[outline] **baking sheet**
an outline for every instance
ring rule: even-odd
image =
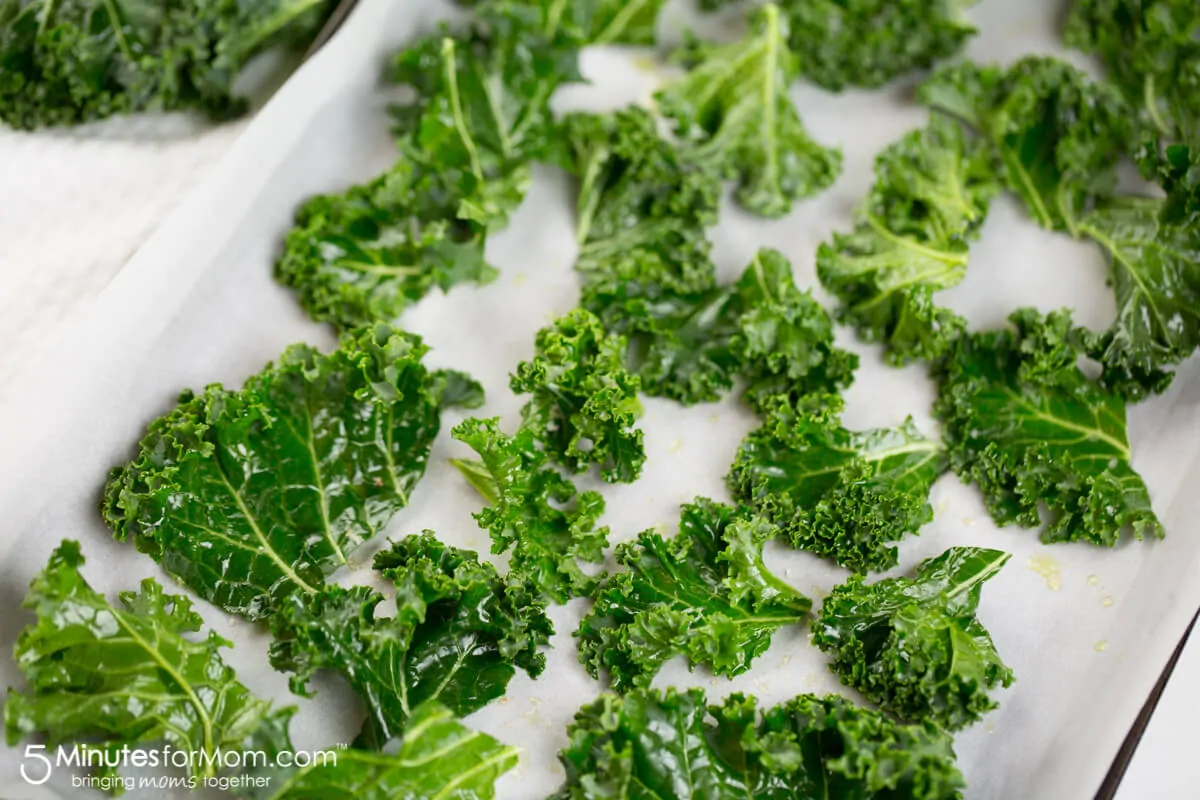
[[[379,78],[388,53],[454,11],[447,1],[364,0],[339,34],[272,99],[216,171],[157,232],[48,356],[0,405],[0,504],[6,521],[0,536],[0,598],[13,610],[59,538],[83,541],[89,581],[108,592],[131,588],[145,575],[168,581],[150,560],[112,539],[95,510],[107,467],[128,459],[147,422],[170,407],[179,389],[219,381],[235,386],[295,340],[332,347],[332,334],[306,320],[291,294],[272,283],[269,270],[297,202],[312,193],[339,189],[385,168],[393,156]],[[947,475],[933,489],[935,520],[900,546],[900,573],[951,545],[983,545],[1010,551],[1014,559],[985,589],[979,615],[1017,675],[1016,686],[1000,693],[1001,708],[955,740],[972,798],[1082,798],[1091,796],[1200,599],[1200,545],[1187,524],[1199,510],[1200,424],[1200,369],[1192,362],[1167,394],[1130,410],[1133,454],[1169,534],[1164,542],[1130,543],[1109,552],[1085,546],[1041,546],[1033,531],[994,528],[976,490]],[[578,298],[569,180],[551,169],[543,169],[509,230],[489,241],[488,256],[503,274],[491,287],[431,295],[402,319],[434,347],[431,363],[471,370],[490,393],[481,415],[501,415],[511,429],[521,402],[507,390],[507,373],[530,353],[535,329],[574,306]],[[792,259],[799,285],[816,288],[813,260],[817,244],[849,225],[854,208],[869,187],[874,154],[925,117],[902,86],[836,96],[798,85],[793,96],[816,139],[844,147],[846,171],[833,188],[774,223],[749,217],[727,204],[712,240],[723,279],[735,277],[761,245],[777,247]],[[1007,198],[996,203],[963,284],[940,297],[977,327],[997,326],[1016,305],[1077,308],[1079,322],[1103,327],[1115,313],[1095,248],[1038,230]],[[657,525],[673,531],[679,504],[701,494],[727,500],[722,478],[753,418],[734,399],[685,410],[667,401],[647,400],[643,422],[649,459],[641,481],[605,489],[614,542]],[[468,718],[468,723],[522,749],[521,763],[498,784],[500,798],[544,798],[563,778],[555,758],[575,709],[602,688],[579,667],[571,634],[587,606],[581,599],[550,612],[558,629],[546,672],[536,682],[518,674],[505,698]],[[302,707],[291,728],[297,749],[351,739],[363,712],[348,688],[330,676],[311,702],[293,697],[266,662],[267,639],[258,628],[200,604],[205,620],[238,645],[226,657],[254,692]],[[672,661],[654,683],[703,686],[713,698],[744,690],[771,704],[801,692],[843,691],[801,627],[781,631],[750,672],[730,682]],[[445,460],[468,453],[446,433],[462,415],[451,414],[411,506],[396,517],[387,534],[397,536],[431,527],[452,544],[486,550],[489,542],[470,517],[480,501]],[[928,413],[934,390],[919,368],[887,369],[877,352],[841,330],[839,340],[864,358],[844,419],[851,428],[898,424],[910,413],[924,431],[937,431]],[[1026,52],[1058,52],[1059,2],[985,0],[970,13],[983,32],[967,51],[974,58],[1011,60]],[[594,84],[563,91],[562,108],[604,108],[646,101],[661,78],[641,51],[585,51],[582,67]],[[808,555],[772,546],[767,561],[786,579],[818,600],[846,574]],[[5,797],[75,797],[64,774],[37,790],[22,787],[17,749],[0,753],[0,785]],[[340,582],[371,581],[368,563],[380,540],[356,554]],[[31,616],[14,610],[0,619],[0,645],[7,649]],[[684,5],[671,3],[662,23],[674,31],[692,19]],[[15,664],[0,661],[0,685],[21,685]]]

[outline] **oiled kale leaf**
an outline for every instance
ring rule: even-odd
[[[966,327],[961,317],[934,304],[933,293],[959,284],[966,270],[969,242],[976,238],[994,196],[1000,191],[1002,178],[991,147],[986,141],[967,135],[958,124],[937,113],[925,128],[910,132],[884,150],[875,161],[876,181],[859,212],[856,228],[850,234],[837,234],[817,250],[817,272],[823,286],[842,301],[839,318],[854,326],[864,340],[884,343],[889,363],[903,364],[919,358],[929,360],[938,357]]]
[[[584,309],[575,309],[537,333],[533,360],[520,363],[510,381],[514,393],[532,395],[522,410],[522,427],[531,429],[551,458],[574,472],[585,472],[592,463],[600,466],[604,479],[610,482],[631,482],[639,476],[646,457],[642,431],[634,426],[643,409],[637,398],[639,378],[625,368],[626,339],[608,334],[595,316]]]
[[[760,712],[754,699],[735,692],[718,705],[707,705],[702,690],[670,690],[639,689],[620,697],[605,694],[579,711],[568,731],[570,742],[559,756],[567,774],[566,783],[554,797],[573,800],[656,798],[675,800],[708,797],[736,800],[872,800],[952,800],[966,784],[957,767],[950,737],[936,725],[904,725],[840,697],[803,695]]]
[[[702,498],[682,507],[679,534],[669,540],[652,530],[641,533],[635,542],[617,546],[617,561],[628,569],[607,576],[598,591],[594,609],[585,617],[575,635],[579,640],[580,660],[594,677],[606,670],[616,691],[647,686],[667,659],[686,654],[690,665],[707,664],[716,674],[732,676],[743,673],[768,648],[773,632],[784,625],[801,621],[811,608],[811,601],[773,575],[762,562],[762,545],[776,534],[776,528],[760,518],[742,517],[731,507]]]
[[[834,92],[849,86],[873,88],[911,71],[930,67],[935,61],[955,55],[977,30],[965,19],[964,10],[975,4],[974,0],[794,0],[782,0],[791,24],[790,47],[797,53],[803,76]]]
[[[787,21],[776,5],[768,4],[752,13],[749,34],[740,42],[714,46],[691,40],[678,57],[691,68],[686,76],[655,95],[661,112],[674,123],[676,135],[691,147],[691,157],[738,181],[737,200],[748,210],[767,217],[784,216],[797,199],[806,198],[827,188],[841,172],[841,152],[818,144],[809,135],[786,91],[797,75],[797,59],[787,47]]]
[[[483,0],[458,0],[459,4],[509,10],[525,15],[529,21],[529,27],[550,39],[561,39],[581,45],[590,44],[620,44],[649,45],[654,43],[657,18],[665,0]]]
[[[87,122],[117,114],[143,111],[195,109],[217,120],[243,113],[247,102],[234,94],[234,84],[243,66],[255,55],[275,45],[307,46],[335,7],[333,0],[245,0],[241,2],[190,0],[146,3],[139,0],[1,0],[0,5],[0,122],[22,129]]]
[[[193,756],[187,771],[195,778],[215,775],[224,763],[220,758],[259,748],[271,755],[289,749],[286,727],[295,708],[273,709],[268,701],[255,698],[222,660],[219,650],[232,645],[212,631],[198,639],[203,622],[187,597],[167,594],[154,579],[145,579],[137,592],[123,592],[115,604],[93,589],[79,572],[84,562],[78,543],[65,539],[53,553],[45,569],[33,581],[23,604],[38,617],[19,637],[13,655],[29,686],[25,691],[10,690],[4,708],[6,740],[11,747],[25,737],[40,736],[49,748],[74,741],[115,755],[101,770],[102,775],[116,775],[121,752],[162,742]]]
[[[1010,558],[1006,552],[976,548],[952,548],[918,566],[915,578],[892,578],[865,585],[862,576],[853,576],[828,595],[814,624],[813,645],[834,655],[829,668],[846,683],[886,711],[908,721],[932,721],[953,732],[971,724],[999,705],[987,692],[1014,682],[1012,671],[1002,662],[989,635],[975,615],[983,583],[996,574]]]
[[[909,418],[900,428],[852,432],[839,424],[837,399],[815,396],[800,404],[772,402],[765,424],[742,442],[728,478],[733,496],[779,527],[795,547],[805,549],[859,572],[888,569],[898,563],[894,542],[933,519],[928,497],[933,482],[948,468],[943,446],[921,434]]]
[[[529,428],[520,428],[511,437],[500,430],[498,418],[484,420],[471,418],[456,426],[451,435],[475,449],[480,460],[457,459],[452,462],[483,497],[487,506],[473,516],[492,535],[492,553],[512,552],[509,562],[510,575],[518,575],[552,600],[562,603],[575,596],[590,595],[598,580],[581,570],[580,562],[603,563],[609,529],[595,526],[605,507],[603,496],[593,491],[579,493],[573,483],[552,466]]]
[[[369,587],[327,587],[313,595],[293,595],[269,621],[275,637],[270,660],[277,669],[293,673],[290,683],[295,692],[307,696],[309,682],[316,671],[328,669],[342,673],[367,706],[368,714],[355,746],[380,748],[411,726],[414,708],[433,701],[464,717],[502,695],[518,666],[534,678],[544,670],[545,657],[540,651],[554,631],[542,604],[523,582],[502,580],[492,565],[479,561],[475,553],[441,544],[429,531],[400,540],[376,555],[373,565],[396,585],[396,609],[394,617],[376,617],[376,608],[385,598]]]
[[[935,414],[942,421],[952,467],[962,479],[979,483],[992,517],[1000,524],[1041,525],[1040,507],[1049,510],[1049,522],[1041,537],[1044,542],[1083,541],[1113,547],[1127,528],[1137,538],[1163,535],[1163,528],[1153,512],[1147,487],[1131,465],[1131,451],[1126,432],[1124,401],[1087,378],[1077,366],[1079,334],[1064,311],[1043,317],[1031,309],[1020,309],[1010,317],[1013,329],[965,335],[937,368],[939,386]]]
[[[184,392],[175,410],[151,423],[135,459],[111,472],[104,494],[103,515],[118,539],[128,539],[196,593],[229,612],[255,619],[266,617],[282,599],[294,592],[314,593],[355,548],[376,534],[407,501],[425,468],[444,406],[482,404],[482,388],[461,373],[431,373],[420,361],[428,350],[418,337],[381,325],[347,335],[338,349],[327,355],[297,344],[234,392],[214,383],[199,394]]]

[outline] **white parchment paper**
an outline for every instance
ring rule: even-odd
[[[112,539],[95,510],[107,468],[128,459],[147,422],[170,408],[179,389],[219,381],[235,386],[295,340],[332,347],[331,332],[307,321],[290,293],[272,283],[270,268],[297,203],[314,192],[337,190],[377,173],[394,157],[379,78],[389,53],[453,11],[447,1],[365,0],[338,36],[269,103],[217,169],[153,236],[69,333],[0,405],[0,595],[9,611],[0,617],[0,645],[7,650],[31,616],[17,608],[26,586],[64,536],[82,540],[92,585],[110,592],[133,588],[147,574],[169,582],[150,560]],[[1144,475],[1169,536],[1163,542],[1129,543],[1110,551],[1084,546],[1041,546],[1034,531],[995,528],[976,490],[948,474],[934,487],[935,520],[900,546],[902,572],[951,545],[984,545],[1010,551],[1014,559],[985,589],[980,615],[1018,679],[998,710],[956,739],[971,798],[1085,798],[1093,795],[1130,724],[1200,599],[1200,545],[1190,528],[1200,502],[1200,370],[1191,362],[1168,393],[1130,410],[1135,465]],[[514,424],[521,401],[507,390],[507,373],[531,353],[533,333],[577,302],[570,184],[564,175],[544,168],[509,230],[489,241],[489,257],[503,272],[495,285],[430,296],[402,318],[433,345],[432,363],[467,369],[484,382],[490,397],[482,413]],[[836,96],[798,85],[793,96],[816,138],[845,148],[846,172],[832,189],[773,222],[750,218],[729,204],[712,238],[723,279],[735,277],[760,246],[776,246],[792,259],[798,284],[815,288],[815,248],[835,230],[844,229],[871,182],[872,158],[884,145],[925,120],[906,86]],[[1007,199],[996,202],[963,284],[940,297],[977,327],[997,327],[1017,305],[1073,307],[1086,325],[1106,326],[1115,313],[1102,259],[1092,246],[1039,230]],[[643,422],[649,459],[640,482],[604,489],[616,542],[654,525],[673,531],[679,504],[701,494],[727,500],[722,478],[753,418],[734,400],[689,409],[650,399]],[[501,798],[544,798],[563,778],[555,757],[575,710],[602,688],[579,667],[571,634],[587,606],[579,600],[551,611],[558,630],[545,674],[535,681],[518,674],[506,697],[468,718],[468,723],[522,749],[522,763],[499,784]],[[297,748],[349,740],[361,721],[362,707],[345,686],[330,676],[313,701],[295,698],[268,665],[263,631],[199,603],[207,622],[238,645],[226,656],[255,692],[302,707],[292,727]],[[842,691],[802,626],[777,632],[772,647],[747,674],[730,682],[672,661],[655,683],[704,686],[715,699],[737,689],[772,704],[800,692]],[[447,433],[460,416],[449,416],[426,477],[388,531],[395,537],[429,527],[453,544],[487,550],[488,540],[470,517],[480,502],[445,459],[467,453]],[[849,396],[846,423],[853,427],[895,425],[910,415],[930,434],[933,389],[920,368],[894,370],[844,330],[839,338],[864,358]],[[1027,52],[1059,52],[1057,26],[1064,8],[1038,0],[985,0],[970,13],[982,32],[967,52],[977,59],[1010,61]],[[646,101],[662,77],[643,52],[586,51],[582,66],[594,84],[564,91],[562,108],[604,108]],[[846,573],[804,554],[772,546],[767,559],[784,578],[819,601]],[[5,797],[86,797],[61,773],[43,787],[27,787],[19,777],[20,749],[0,752],[0,785]],[[358,566],[334,579],[362,583],[376,543],[354,556]],[[662,22],[674,31],[694,18],[672,3]],[[14,663],[0,660],[0,685],[22,685]],[[709,30],[736,25],[736,16],[706,20]]]

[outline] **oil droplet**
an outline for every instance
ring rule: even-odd
[[[720,415],[716,413],[709,414],[708,421],[709,423],[714,425],[718,423],[720,419]]]
[[[941,499],[934,507],[934,512],[935,516],[939,516],[943,514],[949,507],[949,501],[946,499]]]
[[[1108,642],[1105,640],[1100,640],[1095,643],[1094,648],[1096,652],[1104,652],[1108,646]]]
[[[502,705],[506,705],[508,702],[509,698],[506,696],[502,696],[499,700],[498,702]]]
[[[719,685],[719,681],[715,678],[711,679],[710,680],[710,685],[714,686],[718,686]]]
[[[633,66],[640,72],[652,74],[656,72],[660,63],[652,56],[642,55],[632,59]]]
[[[970,517],[963,517],[961,521],[963,525],[969,527],[975,525],[975,520]]]
[[[528,279],[528,275],[523,272],[518,272],[514,277],[512,282],[514,286],[520,286],[524,284]]]
[[[1094,574],[1087,576],[1086,581],[1086,585],[1090,587],[1094,587],[1099,585],[1099,576]]]
[[[683,442],[681,438],[676,438],[671,441],[668,447],[668,452],[674,453],[680,450],[683,446]]]
[[[1101,601],[1101,605],[1105,607],[1112,607],[1115,601],[1112,596],[1104,596]]]
[[[792,655],[784,655],[781,659],[781,666],[787,666],[792,659]]]
[[[1061,568],[1058,562],[1052,557],[1048,556],[1031,556],[1028,561],[1029,568],[1044,579],[1048,588],[1052,591],[1057,591],[1061,589]]]

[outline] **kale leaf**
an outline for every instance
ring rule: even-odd
[[[346,336],[337,350],[324,355],[305,345],[294,345],[236,392],[214,384],[198,395],[185,390],[175,410],[151,423],[134,460],[111,471],[104,495],[102,514],[118,539],[131,539],[182,583],[225,610],[254,619],[266,617],[277,603],[292,592],[314,593],[326,575],[345,563],[349,553],[380,530],[407,501],[423,473],[444,406],[482,404],[482,387],[460,373],[430,373],[420,361],[428,349],[417,336],[380,325]]]
[[[832,244],[821,244],[817,254],[817,272],[822,285],[843,302],[838,317],[854,326],[864,340],[884,343],[887,360],[894,365],[938,357],[965,328],[965,321],[953,312],[934,306],[932,293],[958,285],[965,273],[969,242],[977,237],[992,199],[1001,189],[999,167],[987,142],[966,135],[958,124],[937,113],[925,128],[908,133],[883,151],[875,162],[876,181],[862,207],[853,233],[835,234]]]
[[[1162,200],[1127,198],[1111,201],[1085,216],[1080,223],[1080,231],[1100,245],[1112,266],[1109,281],[1115,292],[1118,310],[1115,322],[1105,331],[1087,336],[1089,353],[1103,364],[1102,383],[1130,400],[1166,390],[1174,375],[1164,368],[1182,362],[1200,346],[1200,225],[1170,225],[1162,223]]]
[[[1158,178],[1167,195],[1160,216],[1164,224],[1174,226],[1190,226],[1194,229],[1200,228],[1200,134],[1190,144],[1174,144],[1167,147],[1158,167]]]
[[[552,467],[530,428],[520,428],[511,437],[500,431],[498,418],[484,420],[471,418],[456,426],[451,435],[474,449],[481,460],[452,460],[454,464],[489,504],[474,516],[480,526],[491,533],[493,554],[513,550],[509,561],[510,573],[519,575],[552,600],[563,603],[576,596],[586,596],[593,591],[598,580],[584,573],[579,562],[603,563],[609,529],[595,526],[605,507],[603,496],[594,491],[579,493],[573,483]]]
[[[648,45],[654,44],[657,18],[665,0],[485,0],[484,4],[476,0],[457,0],[462,5],[481,6],[485,9],[490,8],[510,9],[526,15],[532,28],[550,39],[563,39],[578,44],[615,44]]]
[[[410,726],[414,708],[433,701],[463,717],[503,694],[518,666],[534,678],[545,668],[545,656],[539,651],[554,631],[542,605],[523,583],[501,579],[492,565],[479,561],[475,553],[444,545],[428,531],[396,542],[375,556],[374,566],[396,584],[396,613],[392,618],[376,617],[376,609],[385,597],[369,587],[327,587],[312,595],[293,595],[269,621],[275,637],[270,654],[272,666],[291,673],[292,691],[308,697],[308,685],[315,672],[327,669],[340,671],[367,705],[368,714],[355,746],[379,749]]]
[[[569,744],[559,755],[568,777],[556,798],[575,800],[651,797],[672,800],[708,797],[736,800],[796,800],[819,797],[834,800],[952,800],[966,784],[957,767],[950,737],[935,725],[902,725],[838,696],[801,695],[759,713],[755,699],[735,692],[718,705],[706,705],[703,690],[637,690],[622,696],[605,695],[580,710],[568,730]]]
[[[43,737],[48,748],[75,741],[119,757],[100,768],[103,775],[115,775],[121,750],[161,741],[196,757],[187,766],[192,777],[212,776],[222,764],[218,754],[233,755],[244,750],[262,749],[273,754],[288,749],[286,727],[295,707],[272,709],[270,702],[255,698],[222,660],[219,650],[232,644],[211,631],[203,638],[196,637],[203,623],[186,596],[168,595],[154,579],[145,579],[137,592],[122,592],[118,603],[111,603],[88,584],[79,571],[84,562],[78,542],[64,540],[54,551],[45,569],[34,580],[22,605],[37,614],[37,621],[20,634],[13,654],[30,687],[24,692],[10,690],[4,708],[6,739],[10,747],[29,735]]]
[[[751,13],[750,33],[742,41],[719,46],[690,40],[678,57],[690,68],[686,76],[655,94],[661,113],[674,123],[675,133],[691,148],[690,156],[739,182],[736,198],[746,209],[766,217],[781,217],[790,211],[793,201],[814,195],[831,185],[841,171],[841,151],[821,146],[809,136],[786,90],[797,75],[797,59],[787,48],[787,22],[777,6],[770,3]]]
[[[928,497],[932,483],[948,468],[943,446],[921,435],[910,418],[899,428],[858,432],[845,429],[839,423],[840,399],[814,396],[801,404],[775,401],[768,412],[766,422],[743,441],[728,478],[733,496],[779,527],[795,547],[808,550],[858,572],[889,569],[897,564],[897,549],[889,545],[933,519]]]
[[[800,58],[800,69],[804,76],[826,89],[839,91],[848,86],[875,88],[911,71],[929,68],[935,61],[955,55],[976,31],[962,15],[976,0],[821,0],[784,0],[783,4],[791,23],[790,47]]]
[[[333,800],[396,800],[400,798],[452,798],[456,800],[493,800],[495,780],[518,764],[518,751],[485,734],[466,728],[445,708],[435,703],[428,703],[413,710],[409,725],[396,751],[380,752],[349,748],[335,750],[336,759],[316,759],[308,767],[273,770],[263,787],[246,790],[244,795],[254,800],[312,800],[319,798]]]
[[[647,686],[664,663],[676,655],[686,654],[690,666],[706,664],[718,675],[734,676],[745,672],[755,658],[767,650],[773,632],[784,625],[801,621],[811,608],[811,601],[773,575],[762,561],[763,544],[777,533],[774,526],[759,518],[739,516],[737,509],[703,498],[682,506],[679,534],[670,540],[651,530],[640,533],[636,541],[617,546],[616,559],[629,570],[608,575],[596,595],[595,605],[576,631],[581,661],[593,677],[606,670],[616,691]]]
[[[1078,234],[1079,219],[1099,198],[1111,194],[1116,185],[1116,166],[1122,155],[1131,151],[1133,136],[1130,114],[1119,92],[1110,84],[1094,81],[1079,69],[1057,59],[1030,55],[1006,69],[967,62],[941,68],[919,89],[919,98],[931,107],[959,118],[991,141],[1003,163],[1007,186],[1021,198],[1033,219],[1044,228]]]
[[[279,282],[296,290],[302,306],[315,321],[326,321],[342,329],[393,319],[436,286],[445,291],[460,283],[487,284],[499,273],[484,261],[485,226],[458,217],[457,199],[436,187],[434,179],[406,158],[367,184],[357,185],[340,194],[315,196],[301,207],[274,272]]]
[[[1010,558],[1008,553],[980,548],[956,547],[918,565],[915,578],[891,578],[867,585],[859,574],[834,589],[826,599],[813,628],[813,644],[834,656],[829,668],[848,685],[885,710],[906,721],[932,721],[953,732],[971,724],[999,705],[987,693],[994,688],[1012,685],[1014,673],[1002,662],[988,633],[975,616],[983,583],[997,573]]]
[[[942,421],[952,467],[963,480],[979,483],[992,518],[1000,525],[1040,526],[1040,506],[1050,510],[1049,524],[1041,535],[1044,542],[1083,541],[1113,547],[1127,527],[1137,539],[1164,532],[1152,509],[1148,489],[1132,467],[1123,400],[1088,379],[1077,366],[1079,337],[1066,311],[1042,317],[1032,309],[1020,309],[1010,317],[1014,329],[965,335],[936,368],[939,390],[934,414]]]
[[[241,2],[190,0],[150,3],[127,0],[59,2],[55,0],[0,0],[0,121],[19,129],[75,124],[101,119],[116,114],[153,110],[169,111],[195,109],[214,119],[227,119],[246,111],[246,100],[234,95],[234,84],[241,69],[253,56],[276,45],[307,46],[337,4],[331,0],[250,0]]]
[[[532,395],[522,410],[522,426],[531,429],[551,459],[576,472],[585,472],[590,464],[599,464],[606,482],[631,482],[639,476],[646,457],[642,431],[634,426],[643,409],[636,396],[641,382],[625,368],[626,339],[606,333],[599,320],[585,309],[575,309],[536,334],[534,359],[520,363],[511,378],[512,392]]]

